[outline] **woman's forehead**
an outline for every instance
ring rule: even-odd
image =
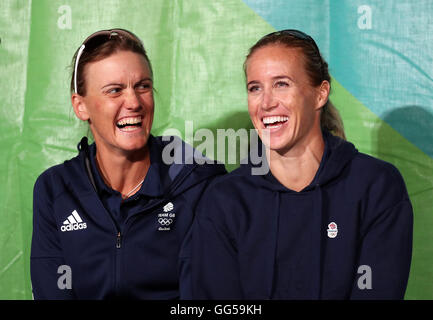
[[[85,68],[85,73],[86,81],[100,81],[105,78],[109,79],[114,78],[141,78],[146,77],[151,78],[150,68],[147,61],[143,55],[129,51],[118,51],[105,58],[87,64]]]
[[[258,73],[277,71],[281,69],[282,72],[287,70],[287,69],[299,71],[306,71],[302,68],[304,65],[304,58],[302,52],[299,48],[292,48],[281,45],[269,45],[258,49],[248,58],[246,65],[247,76],[253,73]]]

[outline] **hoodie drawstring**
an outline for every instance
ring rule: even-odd
[[[269,250],[268,263],[268,272],[264,273],[269,277],[266,280],[267,286],[266,291],[267,289],[267,298],[271,300],[274,291],[274,287],[276,282],[276,267],[278,244],[279,229],[280,213],[280,208],[281,196],[280,192],[277,192],[276,201],[276,210],[272,212],[272,226],[271,230],[275,231],[270,236],[270,246],[271,250]]]
[[[311,229],[312,231],[312,243],[315,248],[319,248],[317,249],[318,254],[312,256],[312,272],[311,276],[312,290],[312,299],[318,300],[321,296],[322,268],[322,255],[323,245],[322,241],[325,230],[323,230],[323,215],[322,217],[324,211],[322,207],[323,205],[322,193],[322,189],[319,184],[316,184],[314,188],[313,203],[313,225]]]

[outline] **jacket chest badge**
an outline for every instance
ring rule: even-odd
[[[161,231],[167,231],[171,230],[171,226],[174,221],[176,214],[173,212],[174,206],[172,202],[168,202],[163,208],[163,212],[158,214],[158,220],[159,226],[158,230]]]
[[[327,234],[329,238],[335,238],[337,236],[338,232],[338,228],[336,223],[334,222],[332,222],[328,224]]]
[[[85,229],[87,228],[87,225],[78,214],[77,210],[73,210],[72,212],[63,223],[63,225],[59,229],[63,232],[75,231]]]

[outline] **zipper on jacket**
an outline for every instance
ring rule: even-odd
[[[117,235],[116,242],[116,248],[119,249],[121,248],[121,235],[120,230]]]
[[[116,237],[115,262],[115,294],[118,298],[122,296],[121,291],[121,279],[120,281],[121,275],[121,255],[122,251],[120,250],[121,246],[121,240],[122,235],[120,231],[118,229]]]

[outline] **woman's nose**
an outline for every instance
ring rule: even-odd
[[[139,94],[133,89],[128,89],[125,101],[125,104],[126,108],[133,110],[139,109],[142,107],[141,104],[139,97]]]
[[[265,110],[269,110],[276,107],[278,103],[274,93],[273,93],[271,89],[267,89],[269,90],[265,90],[263,94],[262,109]]]

